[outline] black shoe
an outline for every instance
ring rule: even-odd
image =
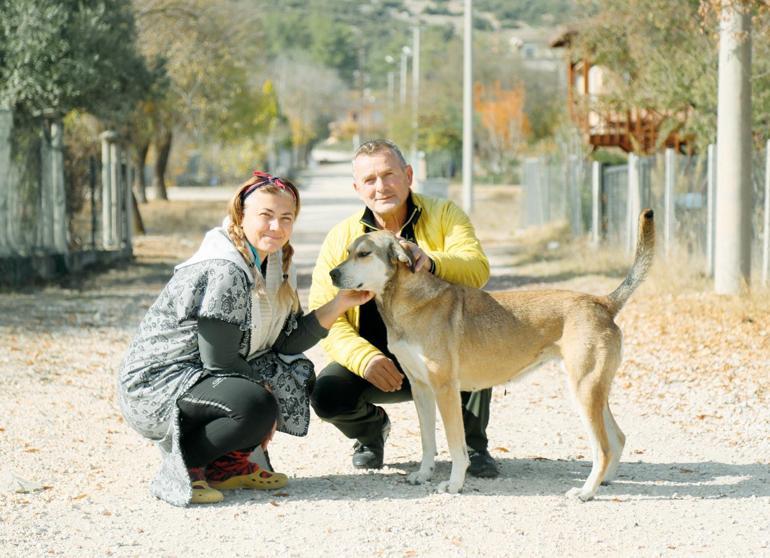
[[[354,453],[352,459],[353,467],[360,469],[379,469],[383,467],[384,461],[384,446],[390,431],[390,422],[388,417],[384,410],[380,409],[384,417],[381,435],[381,439],[378,443],[366,444],[362,444],[358,441],[354,446]]]
[[[467,472],[472,476],[482,478],[495,478],[499,476],[499,472],[497,464],[487,450],[470,450],[469,454],[470,462]]]

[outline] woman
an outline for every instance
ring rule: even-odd
[[[221,502],[223,490],[238,488],[270,489],[285,486],[286,476],[255,465],[248,457],[258,445],[265,449],[275,429],[295,435],[306,435],[309,422],[308,398],[314,378],[313,365],[301,353],[326,335],[333,322],[348,309],[372,299],[371,292],[341,291],[331,302],[304,316],[300,311],[290,238],[300,206],[299,193],[291,182],[255,170],[253,177],[239,188],[229,204],[229,214],[222,226],[208,232],[195,256],[175,268],[174,275],[145,316],[120,370],[117,395],[125,418],[141,435],[157,441],[163,455],[162,465],[151,485],[152,494],[175,505]]]

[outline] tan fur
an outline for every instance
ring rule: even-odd
[[[434,466],[435,442],[435,404],[441,412],[453,464],[449,481],[440,485],[439,490],[458,492],[462,487],[468,462],[465,446],[459,391],[478,390],[507,382],[549,359],[562,358],[567,373],[568,382],[591,440],[593,451],[593,468],[582,488],[573,488],[567,495],[584,500],[592,499],[600,483],[610,481],[618,465],[625,439],[609,409],[608,398],[612,379],[621,361],[622,335],[613,318],[646,274],[651,264],[654,245],[653,211],[645,209],[640,216],[638,248],[634,265],[622,285],[607,297],[557,290],[492,292],[448,283],[424,271],[412,273],[410,258],[392,234],[382,231],[361,236],[350,245],[348,259],[330,273],[336,287],[374,290],[378,307],[387,327],[389,348],[397,356],[410,380],[421,428],[424,456],[420,469],[409,477],[410,482],[421,483],[430,479]]]

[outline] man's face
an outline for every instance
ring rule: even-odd
[[[391,216],[404,210],[410,191],[413,174],[411,166],[402,167],[397,156],[388,150],[374,153],[359,155],[353,163],[354,188],[359,197],[372,212],[379,216]]]

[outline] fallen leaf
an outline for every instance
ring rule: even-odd
[[[511,452],[510,451],[508,448],[502,447],[497,447],[492,451],[497,451],[507,453]]]
[[[270,501],[269,503],[274,506],[279,508],[280,504],[274,501]]]

